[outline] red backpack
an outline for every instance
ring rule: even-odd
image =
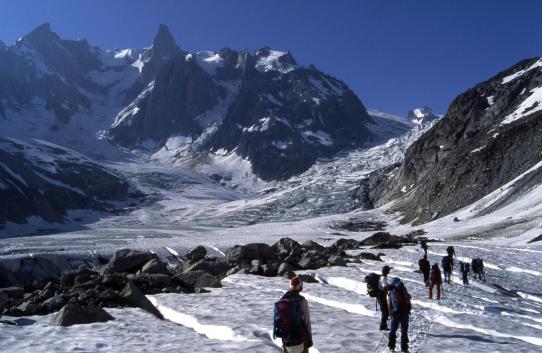
[[[394,288],[395,297],[397,301],[398,307],[398,311],[402,313],[410,313],[411,309],[412,309],[411,300],[411,296],[408,292],[405,286],[401,283],[399,286]]]

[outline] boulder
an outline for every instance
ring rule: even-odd
[[[75,281],[76,276],[97,276],[98,274],[97,272],[87,269],[79,269],[77,270],[71,271],[67,271],[63,272],[60,278],[60,284],[63,288],[67,288],[73,286]]]
[[[56,326],[69,326],[77,324],[86,324],[98,322],[105,322],[115,319],[103,309],[94,305],[82,306],[73,303],[69,303],[62,308],[53,318],[51,321],[51,325]]]
[[[302,282],[307,283],[319,283],[319,281],[313,276],[315,275],[309,274],[298,274],[297,276]]]
[[[263,243],[253,243],[245,245],[237,245],[227,250],[226,255],[227,262],[230,263],[250,262],[252,260],[275,260],[276,256],[274,251],[272,247],[267,244]]]
[[[154,258],[145,264],[142,268],[140,272],[142,273],[151,274],[156,274],[169,275],[169,272],[166,264],[163,263],[160,259],[156,258]]]
[[[186,272],[202,270],[214,276],[221,276],[228,272],[231,266],[223,259],[204,259],[196,262],[192,262],[185,264],[182,268],[182,272]]]
[[[328,265],[331,266],[346,266],[347,262],[343,257],[339,256],[333,256],[328,259]]]
[[[349,239],[341,238],[336,241],[330,248],[334,251],[354,250],[359,248],[360,244],[357,240],[353,239]]]
[[[124,289],[120,293],[120,297],[124,299],[126,302],[132,306],[141,308],[147,311],[155,316],[160,319],[164,319],[162,314],[158,310],[145,296],[131,280],[126,285]]]
[[[378,253],[380,254],[376,254],[365,252],[361,252],[363,253],[358,254],[355,258],[359,259],[375,261],[382,261],[382,259],[380,258],[381,254],[383,256],[386,254]]]
[[[9,298],[8,295],[4,293],[0,293],[0,312],[5,308],[6,304],[10,303],[9,302]]]
[[[317,269],[319,266],[319,262],[317,258],[309,254],[305,254],[300,260],[297,264],[299,268],[304,269]]]
[[[279,264],[274,262],[272,263],[265,264],[261,266],[261,272],[264,276],[271,277],[276,276],[278,271],[279,265]]]
[[[38,293],[37,298],[40,301],[44,301],[54,296],[55,295],[57,290],[58,290],[58,286],[52,282],[50,282]]]
[[[186,258],[192,261],[197,261],[201,260],[205,258],[207,254],[207,250],[204,246],[200,245],[189,251],[185,256]]]
[[[393,235],[387,232],[377,232],[360,242],[360,245],[367,246],[372,246],[379,245],[385,243],[411,243],[415,241],[404,237]]]
[[[260,274],[262,264],[260,260],[252,260],[250,264],[250,267],[249,272],[252,274]]]
[[[66,304],[66,300],[60,295],[49,298],[42,303],[42,305],[47,312],[54,312],[59,310]]]
[[[294,272],[295,270],[295,268],[293,266],[286,262],[283,262],[279,267],[277,273],[277,275],[281,276],[288,272]]]
[[[299,243],[296,241],[290,238],[282,238],[272,246],[276,254],[281,258],[283,258],[287,256],[291,252],[294,247],[299,247]]]
[[[29,300],[24,302],[16,308],[21,316],[27,316],[38,315],[43,313],[44,309],[41,304],[35,302],[31,300]]]
[[[145,283],[147,288],[155,288],[153,289],[160,288],[169,287],[171,284],[171,278],[169,275],[159,274],[150,274],[142,273],[135,276],[133,280],[138,286],[140,289],[140,283]]]
[[[123,289],[128,281],[127,277],[117,273],[115,273],[111,274],[105,275],[101,281],[101,284],[105,286],[116,290],[120,290]]]
[[[24,295],[24,289],[20,287],[6,287],[8,288],[4,288],[0,289],[0,296],[5,294],[8,298],[13,299],[22,299]]]
[[[194,289],[200,287],[200,288],[207,287],[218,288],[222,287],[219,279],[215,277],[204,271],[199,270],[197,271],[191,271],[182,273],[175,275],[175,278],[182,286]]]
[[[303,242],[301,246],[306,249],[313,250],[321,250],[325,248],[321,245],[311,240],[306,240],[308,241]]]
[[[119,273],[134,273],[141,269],[143,266],[151,260],[157,258],[156,255],[148,252],[144,252],[136,250],[124,249],[116,252],[115,254],[104,267],[103,272],[104,274]]]

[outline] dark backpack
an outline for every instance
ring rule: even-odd
[[[300,303],[301,299],[299,295],[292,296],[285,296],[274,304],[274,321],[273,338],[281,337],[287,341],[292,341],[298,339],[301,341],[304,334],[304,326],[303,314]]]
[[[408,292],[405,286],[401,284],[399,288],[395,286],[394,291],[398,306],[398,311],[402,313],[410,313],[411,309],[412,309],[411,300],[411,296]]]
[[[370,297],[378,297],[381,291],[380,291],[379,287],[380,275],[379,275],[375,273],[371,273],[366,276],[365,275],[364,281],[367,285],[367,292]]]
[[[448,272],[451,271],[451,265],[450,258],[448,256],[444,256],[446,257],[443,257],[441,262],[444,272]]]

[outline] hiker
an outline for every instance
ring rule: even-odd
[[[468,274],[470,271],[470,267],[469,263],[461,262],[460,263],[460,272],[462,276],[463,284],[465,285],[469,285],[468,278]]]
[[[442,269],[444,273],[444,282],[447,283],[451,283],[451,278],[452,268],[451,261],[449,256],[444,256],[441,261]]]
[[[381,319],[380,326],[379,330],[384,331],[388,331],[387,321],[388,321],[389,314],[387,302],[387,293],[389,285],[388,278],[389,272],[390,274],[391,267],[385,264],[382,269],[382,274],[380,277],[378,288],[379,288],[379,293],[377,299],[380,307],[381,313]]]
[[[479,258],[476,258],[471,261],[471,265],[473,273],[474,278],[480,280],[485,281],[485,275],[484,270],[483,259]]]
[[[388,346],[391,352],[395,350],[396,340],[396,335],[399,325],[401,326],[401,352],[408,352],[408,346],[409,340],[408,335],[409,317],[411,309],[411,297],[403,283],[399,278],[395,277],[390,280],[388,291],[389,292],[388,299],[388,308],[391,318],[391,323]]]
[[[275,305],[274,316],[274,323],[273,338],[282,337],[283,353],[308,353],[308,348],[313,346],[309,309],[307,300],[299,294],[303,289],[303,282],[297,276],[293,276],[290,282],[289,289]]]
[[[455,250],[453,246],[448,246],[446,250],[447,253],[450,258],[456,257]]]
[[[430,263],[427,259],[427,255],[424,255],[418,262],[419,269],[423,275],[423,280],[426,286],[426,288],[429,284],[428,282],[431,268]]]
[[[437,289],[437,300],[440,300],[441,296],[441,289],[442,281],[441,272],[437,263],[434,263],[432,267],[430,276],[429,281],[430,281],[429,286],[429,299],[433,299],[433,289],[436,285]]]
[[[420,241],[420,248],[424,253],[425,258],[427,255],[428,248],[427,241],[428,240],[422,239]]]
[[[448,246],[446,250],[448,256],[450,260],[451,271],[449,272],[453,272],[454,262],[454,257],[456,257],[456,255],[455,250],[453,246]]]

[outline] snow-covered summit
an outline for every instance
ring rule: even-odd
[[[421,108],[416,108],[409,111],[407,115],[407,120],[415,124],[420,125],[431,122],[440,118],[441,117],[433,113],[432,109],[431,109],[427,107],[423,107]]]

